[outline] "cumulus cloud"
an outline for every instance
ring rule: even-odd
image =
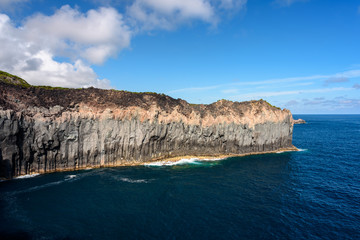
[[[248,0],[136,0],[129,6],[128,6],[126,14],[131,24],[139,31],[147,31],[157,29],[171,30],[182,24],[196,20],[208,23],[212,26],[216,26],[220,20],[222,13],[226,12],[230,13],[238,11],[244,8]]]
[[[100,64],[104,62],[108,57],[112,56],[122,49],[130,45],[131,32],[124,22],[122,15],[112,8],[100,8],[97,10],[89,10],[85,15],[77,10],[65,5],[55,12],[55,14],[50,16],[39,14],[32,17],[27,20],[23,27],[25,37],[32,40],[42,41],[57,54],[61,55],[66,52],[75,56],[81,55],[85,59],[91,63]]]
[[[99,80],[89,64],[100,64],[110,57],[113,56],[122,49],[129,46],[131,37],[131,32],[122,19],[122,15],[112,8],[101,8],[97,10],[91,10],[84,14],[66,5],[59,9],[52,16],[47,16],[40,14],[30,17],[25,21],[23,25],[17,27],[13,24],[8,16],[4,14],[0,14],[0,44],[2,47],[0,54],[0,69],[19,75],[33,84],[51,85],[73,87],[92,86],[103,87],[109,87],[109,80]],[[61,62],[54,60],[59,57],[68,59],[70,60]]]
[[[36,70],[25,71],[21,71],[20,75],[34,85],[49,85],[67,87],[88,87],[92,86],[100,88],[109,88],[110,84],[109,80],[105,79],[98,79],[96,74],[91,67],[87,66],[80,60],[76,60],[73,64],[65,62],[58,62],[52,59],[55,57],[50,53],[46,51],[42,50],[37,53],[32,59],[36,59],[41,63]]]
[[[133,4],[127,8],[127,14],[131,22],[140,28],[140,30],[165,29],[169,30],[174,28],[177,24],[185,22],[189,20],[201,20],[210,23],[216,23],[217,20],[214,11],[214,9],[210,2],[205,0],[135,0]]]
[[[117,55],[121,50],[130,47],[131,38],[138,32],[159,29],[171,30],[182,24],[192,21],[201,21],[213,26],[217,24],[223,11],[230,11],[242,9],[248,0],[134,0],[125,2],[127,6],[124,14],[120,14],[117,10],[111,7],[101,7],[97,9],[92,9],[83,14],[79,9],[65,5],[58,9],[51,15],[37,14],[24,19],[21,24],[12,22],[8,15],[0,13],[0,45],[2,49],[0,53],[0,69],[21,76],[32,84],[74,87],[90,86],[109,87],[109,81],[99,79],[91,67],[94,64],[102,64],[108,59]],[[29,0],[0,0],[0,6],[9,6],[15,3],[25,2]]]

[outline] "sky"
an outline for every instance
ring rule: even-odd
[[[263,99],[278,107],[290,109],[294,114],[360,114],[360,0],[337,1],[321,0],[98,0],[51,1],[43,0],[0,0],[0,69],[24,78],[31,84],[70,87],[93,87],[141,92],[158,92],[193,103],[209,104],[220,99],[242,101]]]

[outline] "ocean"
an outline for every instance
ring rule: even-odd
[[[302,151],[236,157],[220,160],[207,160],[201,161],[194,159],[181,160],[173,164],[154,164],[146,166],[91,169],[74,172],[67,172],[30,176],[0,183],[0,239],[360,239],[360,115],[295,115],[294,119],[301,118],[306,120],[307,124],[294,126],[293,144]]]

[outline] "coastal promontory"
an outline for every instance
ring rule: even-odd
[[[28,174],[111,166],[134,165],[167,158],[186,156],[227,156],[295,149],[292,143],[293,119],[289,110],[277,108],[262,100],[257,101],[237,102],[222,100],[209,104],[191,104],[181,99],[175,99],[164,94],[132,92],[91,88],[70,89],[42,86],[32,86],[22,79],[7,73],[1,72],[0,83],[0,178],[8,179],[21,175]]]

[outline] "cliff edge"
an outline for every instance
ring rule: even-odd
[[[43,86],[31,86],[22,79],[0,71],[0,178],[7,179],[20,175],[79,169],[90,167],[117,166],[136,164],[167,158],[187,155],[200,156],[238,155],[250,153],[294,149],[292,142],[293,120],[289,110],[276,108],[265,101],[236,102],[221,100],[211,104],[190,104],[183,100],[172,98],[163,94],[149,93],[139,93],[91,88],[83,89],[68,89]]]

